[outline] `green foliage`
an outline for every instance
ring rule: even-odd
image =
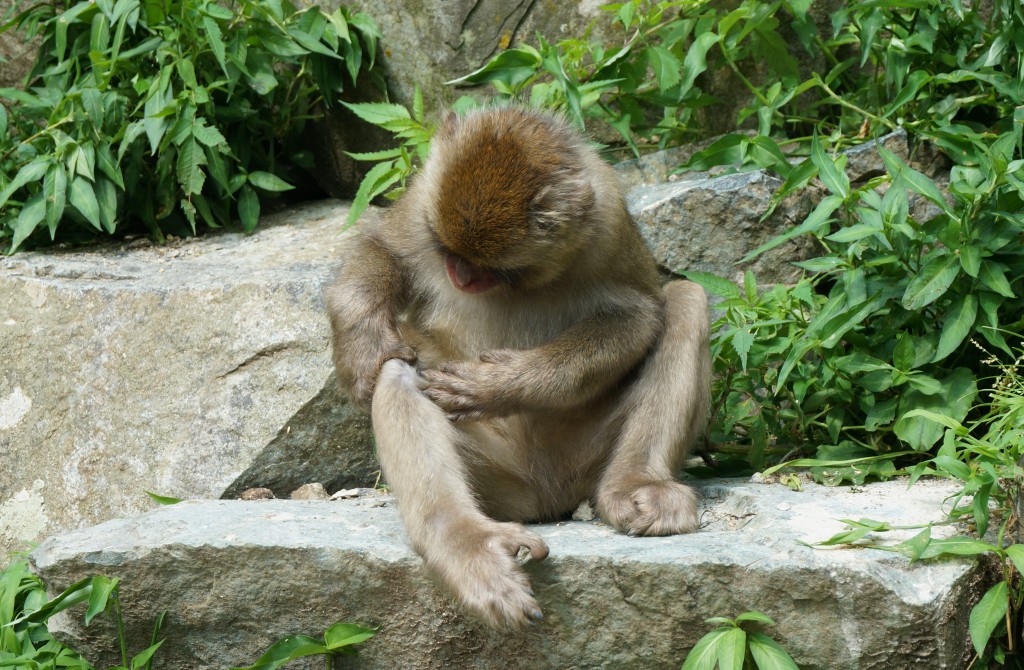
[[[982,369],[977,342],[1009,355],[1004,331],[1018,332],[1024,321],[1024,303],[1014,297],[1024,291],[1024,256],[1016,243],[1024,232],[1024,192],[1017,186],[1024,174],[1024,161],[1012,157],[1021,128],[987,139],[975,139],[976,167],[952,170],[948,204],[934,182],[880,146],[887,173],[858,187],[851,186],[843,168],[845,156],[830,157],[814,137],[806,176],[818,176],[829,192],[802,223],[754,252],[759,254],[799,234],[814,236],[824,254],[797,264],[813,274],[792,286],[759,291],[748,273],[746,290],[696,272],[687,275],[724,299],[712,347],[720,377],[716,383],[717,437],[724,441],[739,440],[750,445],[752,465],[763,468],[765,450],[786,451],[807,443],[824,445],[817,453],[821,460],[863,459],[903,449],[928,452],[942,438],[942,428],[922,412],[939,413],[958,423],[966,418],[976,396]],[[853,480],[894,471],[884,458],[869,468],[815,471],[825,481]]]
[[[355,222],[374,198],[385,193],[388,199],[396,199],[404,192],[406,180],[426,159],[435,128],[426,122],[421,91],[416,87],[412,113],[402,105],[387,103],[342,103],[365,121],[389,131],[402,143],[398,147],[369,153],[348,153],[352,158],[362,161],[373,161],[377,163],[365,176],[353,200],[348,217],[348,226]]]
[[[102,614],[108,616],[116,624],[122,663],[107,670],[150,670],[153,657],[163,643],[158,638],[164,618],[164,613],[155,622],[149,647],[129,658],[119,597],[119,580],[100,576],[87,578],[73,584],[52,600],[48,600],[45,588],[41,580],[30,572],[25,561],[18,561],[0,573],[0,668],[47,670],[66,668],[73,670],[96,670],[89,663],[72,650],[52,638],[46,624],[52,616],[81,603],[86,603],[85,622],[88,626],[94,618]],[[272,645],[255,664],[238,670],[274,670],[295,659],[316,655],[324,655],[329,669],[334,655],[355,653],[354,646],[374,636],[375,630],[339,622],[327,629],[321,641],[299,635],[287,637]]]
[[[0,668],[32,668],[40,670],[67,668],[82,670],[94,670],[92,666],[70,649],[52,638],[47,628],[47,622],[53,615],[80,603],[87,603],[85,622],[87,626],[97,615],[104,614],[114,621],[118,630],[122,663],[108,670],[150,670],[152,658],[163,642],[157,640],[163,619],[162,614],[155,623],[150,646],[129,658],[125,638],[118,591],[118,580],[99,576],[84,579],[70,586],[53,600],[47,600],[45,588],[40,579],[28,571],[27,562],[21,561],[13,564],[0,574]]]
[[[752,611],[741,614],[734,619],[714,617],[706,621],[718,626],[700,639],[690,652],[682,666],[681,670],[734,670],[798,670],[798,666],[784,649],[770,637],[761,632],[744,630],[743,624],[775,625],[774,621],[763,613]]]
[[[966,425],[943,413],[918,410],[916,416],[935,425],[942,433],[942,444],[934,456],[911,469],[911,482],[924,475],[945,477],[960,484],[961,490],[952,497],[953,507],[945,524],[968,522],[973,524],[978,537],[956,536],[940,538],[931,537],[934,524],[901,527],[870,519],[846,520],[847,529],[817,544],[827,546],[853,543],[901,553],[913,561],[955,556],[993,555],[1000,569],[999,578],[973,607],[969,619],[971,641],[978,656],[973,667],[985,667],[988,661],[1004,663],[1013,649],[1019,649],[1024,639],[1019,628],[1024,608],[1024,537],[1020,518],[1024,472],[1020,462],[1024,449],[1024,381],[1019,366],[1024,359],[1024,353],[1019,352],[1017,358],[1001,367],[989,396],[986,414]],[[896,544],[887,544],[875,535],[893,530],[920,529],[916,535]],[[994,539],[984,539],[993,519],[1000,524]]]
[[[351,647],[375,636],[375,631],[353,624],[337,623],[326,630],[322,642],[307,636],[297,635],[287,637],[273,644],[264,655],[260,657],[254,665],[233,670],[274,670],[295,659],[317,655],[325,655],[328,670],[332,667],[332,658],[339,654],[355,654],[356,650]]]
[[[164,232],[195,232],[198,223],[217,228],[237,220],[249,232],[257,223],[262,200],[293,188],[288,182],[313,165],[311,153],[302,149],[300,138],[305,123],[372,67],[379,31],[368,16],[339,9],[329,14],[314,6],[298,10],[286,0],[239,0],[229,8],[212,0],[69,0],[67,4],[38,2],[15,16],[2,30],[20,29],[26,37],[41,36],[42,44],[25,90],[0,89],[0,242],[12,252],[27,242],[113,234],[141,221],[159,240]]]

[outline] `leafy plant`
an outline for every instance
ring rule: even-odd
[[[13,564],[0,574],[0,667],[49,669],[64,668],[77,668],[81,670],[93,670],[92,666],[70,649],[52,638],[47,629],[47,621],[55,614],[83,602],[88,604],[85,619],[86,626],[98,615],[103,614],[110,617],[117,625],[122,663],[108,670],[150,670],[152,658],[163,642],[157,640],[163,619],[162,614],[155,623],[150,646],[129,658],[126,643],[118,590],[118,580],[100,576],[83,579],[70,586],[53,600],[47,600],[45,588],[40,579],[28,571],[27,562],[21,561]]]
[[[353,646],[369,639],[375,635],[375,631],[354,624],[336,623],[325,631],[322,642],[307,636],[298,635],[286,637],[272,645],[264,655],[260,657],[254,665],[233,670],[274,670],[293,660],[314,655],[324,655],[328,670],[332,669],[334,657],[339,654],[356,654]]]
[[[20,29],[27,37],[40,36],[43,42],[25,89],[0,89],[0,239],[13,251],[26,243],[60,236],[65,239],[122,231],[140,220],[158,240],[164,232],[195,231],[199,223],[215,228],[238,220],[247,232],[257,225],[262,199],[293,188],[288,181],[312,166],[312,154],[302,149],[300,138],[305,123],[337,100],[347,81],[353,84],[372,70],[379,30],[368,16],[341,9],[328,13],[314,6],[299,10],[286,0],[239,0],[228,7],[211,0],[83,0],[79,2],[37,2],[15,16],[1,30]]]
[[[857,460],[875,466],[855,472],[821,469],[815,474],[832,482],[894,471],[881,463],[907,448],[928,452],[942,436],[942,429],[921,412],[941,413],[954,421],[964,421],[977,394],[981,362],[972,338],[1009,353],[1003,330],[1017,331],[1024,322],[1024,304],[1014,298],[1024,286],[1024,257],[1014,243],[1024,232],[1023,160],[1013,158],[1020,132],[1018,128],[972,146],[978,165],[953,167],[949,202],[934,182],[880,145],[878,150],[886,166],[886,174],[854,188],[845,173],[845,156],[830,157],[816,137],[811,142],[811,158],[795,168],[779,196],[817,176],[829,192],[803,222],[749,254],[749,259],[798,235],[813,235],[824,255],[796,264],[814,274],[792,287],[778,287],[761,294],[749,275],[743,292],[728,282],[696,273],[687,275],[724,299],[718,307],[726,312],[717,324],[713,350],[720,375],[715,392],[723,439],[737,439],[750,444],[752,465],[762,467],[766,448],[798,449],[802,444],[822,444],[817,457],[823,461]]]
[[[734,619],[719,617],[707,618],[707,623],[715,624],[716,628],[701,638],[689,653],[680,670],[713,670],[717,667],[721,670],[798,670],[798,666],[784,648],[764,633],[746,630],[743,626],[753,624],[776,625],[772,619],[760,612],[752,611],[741,614]]]
[[[373,199],[384,193],[388,199],[395,200],[404,192],[406,179],[426,160],[434,131],[434,127],[426,122],[421,91],[416,87],[412,112],[402,105],[390,103],[342,103],[361,119],[391,132],[401,143],[399,147],[366,153],[346,153],[356,160],[378,162],[364,177],[350,207],[348,218],[348,226],[355,222]]]
[[[961,489],[952,498],[954,505],[945,524],[971,522],[977,536],[932,537],[933,524],[899,527],[872,519],[844,520],[848,528],[817,545],[854,544],[899,552],[914,561],[953,556],[992,556],[999,567],[997,580],[972,608],[969,619],[969,631],[976,654],[975,663],[986,664],[988,660],[1005,664],[1024,642],[1022,615],[1024,611],[1024,537],[1021,530],[1021,485],[1024,475],[1020,462],[1024,449],[1024,382],[1019,367],[1024,358],[1024,352],[1010,362],[999,365],[999,374],[991,392],[986,413],[976,421],[964,424],[941,413],[917,409],[915,414],[943,429],[942,445],[934,456],[911,469],[911,482],[924,475],[944,477],[960,483]],[[896,544],[885,544],[876,534],[897,530],[920,530],[915,536]],[[988,541],[986,535],[993,519],[1000,523],[995,537]],[[995,356],[987,358],[990,364],[999,364]]]

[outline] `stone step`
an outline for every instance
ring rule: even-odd
[[[818,542],[843,529],[838,519],[867,517],[903,525],[942,520],[942,503],[955,489],[943,480],[923,480],[908,490],[905,479],[854,488],[827,488],[806,482],[800,492],[783,486],[734,480],[696,483],[703,494],[701,531],[691,535],[662,538],[629,538],[598,522],[573,521],[535,526],[552,549],[549,559],[525,565],[545,615],[543,621],[520,634],[491,631],[463,615],[431,581],[407,544],[393,497],[373,493],[345,501],[195,501],[159,508],[141,515],[51,537],[31,554],[32,563],[53,594],[82,577],[98,574],[120,577],[125,618],[133,650],[145,648],[154,618],[166,609],[165,638],[154,667],[220,670],[253,663],[271,642],[292,633],[316,635],[338,620],[379,628],[347,668],[678,668],[692,645],[709,629],[706,618],[760,609],[778,623],[765,631],[785,646],[804,670],[924,668],[931,670],[962,668],[969,645],[967,630],[969,605],[977,599],[984,572],[976,561],[958,560],[910,563],[898,554],[873,549],[811,548],[800,542]],[[115,662],[115,641],[109,625],[98,620],[84,629],[82,605],[52,621],[51,629],[98,665]],[[951,529],[936,526],[935,536]]]

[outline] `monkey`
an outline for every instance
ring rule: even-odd
[[[709,319],[706,294],[698,285],[678,278],[663,285],[657,264],[629,213],[614,171],[563,116],[509,105],[446,116],[436,133],[427,159],[398,202],[344,240],[340,267],[325,288],[337,377],[354,406],[369,411],[383,473],[395,496],[411,544],[432,574],[467,609],[495,628],[515,629],[543,618],[518,557],[542,561],[549,553],[544,540],[522,524],[563,519],[583,501],[592,499],[603,521],[634,537],[690,533],[698,528],[695,491],[675,479],[689,448],[705,431],[710,399]]]

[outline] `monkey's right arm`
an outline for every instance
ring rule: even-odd
[[[392,359],[401,359],[411,363],[416,362],[416,353],[401,338],[396,322],[397,313],[406,300],[406,288],[403,273],[394,256],[373,237],[361,233],[350,239],[342,253],[343,263],[324,292],[331,322],[333,338],[333,358],[339,381],[353,404],[364,410],[369,409],[377,378],[384,363]]]

